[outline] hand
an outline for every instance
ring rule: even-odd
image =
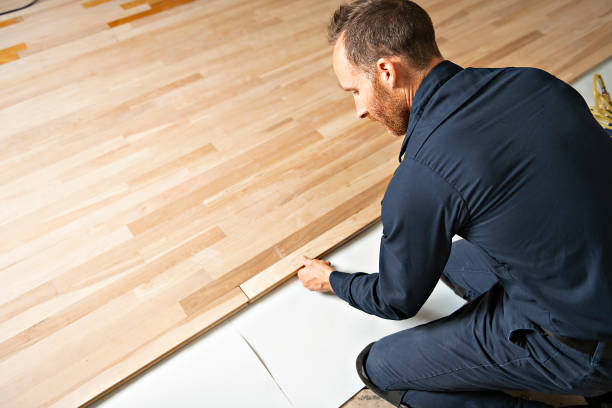
[[[304,266],[298,270],[298,276],[304,287],[312,291],[326,292],[330,292],[334,293],[329,280],[329,276],[334,269],[331,266],[331,261],[312,259],[302,254],[301,260]]]

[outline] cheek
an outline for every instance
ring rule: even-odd
[[[377,117],[379,116],[378,114],[381,109],[380,108],[380,104],[378,100],[376,99],[375,95],[368,95],[368,97],[365,101],[366,105],[367,103],[368,110],[373,116]]]
[[[366,99],[360,93],[359,95],[353,94],[354,103],[356,108],[359,113],[364,110],[364,109],[369,111],[369,105]]]
[[[374,104],[373,102],[375,102],[372,97],[372,95],[365,93],[360,93],[359,95],[355,95],[356,104],[357,103],[361,104],[360,105],[365,107],[369,112],[370,110]]]

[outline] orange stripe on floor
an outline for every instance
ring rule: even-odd
[[[21,43],[14,46],[3,49],[0,49],[0,64],[2,64],[19,59],[18,51],[21,51],[27,49],[26,43]]]
[[[21,16],[17,16],[19,17],[16,17],[0,21],[0,28],[7,26],[9,26],[17,23],[23,21],[23,19]]]
[[[146,4],[150,2],[147,0],[134,0],[129,2],[121,4],[121,7],[126,10],[131,8]]]
[[[171,9],[175,7],[195,1],[196,0],[163,0],[163,1],[152,3],[151,9],[115,20],[107,23],[111,28],[148,16],[160,13],[160,12]]]
[[[110,0],[91,0],[81,4],[83,7],[88,8],[92,7],[105,3],[112,1]]]

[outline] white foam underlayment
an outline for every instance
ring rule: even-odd
[[[440,282],[419,313],[414,318],[402,321],[385,320],[359,311],[333,295],[311,292],[303,288],[297,278],[293,278],[272,292],[119,388],[96,402],[93,406],[106,408],[121,407],[196,407],[337,408],[363,387],[355,371],[355,359],[360,350],[368,344],[388,334],[424,323],[446,315],[462,305],[463,301]],[[377,272],[379,248],[382,225],[378,222],[327,256],[337,270],[349,272]],[[592,104],[592,73],[600,73],[612,91],[612,58],[572,83],[574,87]]]

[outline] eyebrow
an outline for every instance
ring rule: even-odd
[[[351,87],[347,88],[343,87],[339,82],[337,83],[339,87],[345,91],[357,91],[357,89]]]

